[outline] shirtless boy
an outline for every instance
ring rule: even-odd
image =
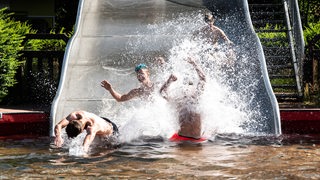
[[[199,98],[203,91],[206,80],[206,78],[201,68],[197,65],[193,59],[189,58],[188,61],[195,69],[199,77],[199,81],[195,90],[191,95],[187,95],[180,99],[169,97],[167,91],[168,88],[171,83],[177,80],[176,76],[172,74],[165,83],[160,90],[161,95],[167,100],[175,105],[177,109],[180,128],[178,132],[178,136],[183,137],[194,139],[200,139],[202,134],[201,133],[201,125],[202,125],[200,112],[197,110],[199,103]]]
[[[116,125],[108,119],[100,117],[92,113],[84,111],[76,111],[71,113],[66,117],[64,118],[54,127],[55,137],[54,143],[57,147],[61,147],[64,141],[63,140],[61,136],[62,129],[66,127],[66,132],[69,138],[73,138],[77,136],[85,130],[86,130],[87,134],[84,140],[83,144],[83,148],[85,152],[87,152],[89,148],[90,145],[96,136],[105,137],[107,137],[118,134],[118,129]]]
[[[200,36],[201,39],[205,39],[207,43],[209,43],[213,45],[214,46],[216,46],[219,41],[221,40],[226,43],[230,45],[232,44],[232,43],[227,36],[221,29],[214,25],[214,21],[215,21],[213,16],[211,13],[207,12],[204,16],[204,21],[209,25],[205,26],[198,31],[197,31],[192,35],[195,37]]]
[[[136,72],[138,81],[141,83],[141,86],[137,88],[131,90],[127,93],[125,94],[121,94],[114,90],[111,84],[107,80],[103,80],[101,83],[101,87],[103,87],[110,92],[110,93],[116,101],[120,102],[127,101],[135,97],[146,96],[150,95],[153,91],[154,90],[154,86],[150,79],[150,74],[148,69],[146,65],[144,64],[140,64],[136,66],[135,71]]]

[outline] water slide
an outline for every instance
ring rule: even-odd
[[[233,43],[236,50],[236,64],[233,69],[232,75],[214,80],[218,74],[227,74],[225,70],[214,70],[207,67],[205,72],[214,71],[213,76],[209,75],[214,85],[207,85],[214,88],[206,91],[207,100],[215,103],[207,103],[204,108],[210,120],[219,118],[219,122],[207,122],[207,124],[220,124],[222,128],[234,124],[243,129],[246,133],[281,134],[279,111],[278,104],[272,90],[267,73],[265,60],[261,44],[253,29],[249,13],[247,1],[243,0],[160,0],[80,0],[75,32],[66,49],[59,87],[51,109],[51,135],[53,135],[53,127],[70,112],[81,109],[114,119],[115,123],[124,126],[126,119],[130,119],[130,111],[139,101],[117,103],[106,90],[99,86],[103,79],[109,80],[117,91],[124,93],[139,85],[135,75],[134,66],[142,61],[151,67],[152,77],[161,80],[167,75],[154,63],[154,57],[160,54],[169,59],[172,65],[188,42],[184,40],[189,38],[194,31],[205,25],[203,21],[203,11],[208,10],[214,12],[216,20],[215,24],[222,29]],[[231,111],[236,111],[243,120],[239,123],[237,115]],[[223,105],[227,106],[221,111]],[[204,58],[200,54],[198,58]]]

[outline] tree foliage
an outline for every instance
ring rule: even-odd
[[[306,45],[318,34],[320,34],[320,1],[318,0],[299,0],[300,11],[301,13],[304,26],[303,28],[304,30],[304,39],[306,43]],[[320,42],[319,41],[316,45],[319,49],[320,47]]]
[[[0,103],[2,102],[6,103],[8,97],[14,96],[17,94],[8,91],[15,88],[17,83],[15,76],[19,66],[23,66],[25,64],[21,59],[21,50],[38,51],[64,51],[66,46],[66,42],[62,40],[58,39],[31,39],[25,42],[24,42],[26,34],[37,34],[36,30],[32,30],[32,25],[27,22],[16,21],[16,20],[12,18],[13,13],[8,13],[7,8],[2,8],[4,9],[0,9]],[[57,33],[62,34],[66,34],[69,38],[73,35],[73,31],[66,32],[66,29],[62,27],[60,30],[56,30],[52,29],[50,33],[53,34]]]
[[[309,23],[315,23],[319,22],[320,16],[320,1],[318,0],[299,0],[299,7],[302,17],[303,22],[304,20],[304,25],[307,26],[308,26]]]
[[[48,51],[64,51],[66,46],[66,42],[60,39],[30,39],[24,46],[24,50],[28,50],[39,51],[43,50]],[[72,31],[68,33],[65,32],[65,28],[61,28],[58,33],[59,34],[65,34],[69,39],[73,35],[73,31]],[[50,34],[56,34],[54,30],[52,30],[51,29]]]
[[[20,64],[19,59],[20,56],[19,51],[23,50],[22,42],[25,34],[32,32],[31,26],[24,22],[16,21],[9,16],[13,15],[6,13],[6,8],[2,8],[4,9],[0,9],[0,102],[8,93],[8,88],[13,86],[16,82],[15,77],[16,71]]]
[[[309,22],[308,27],[305,27],[304,34],[304,39],[307,44],[313,40],[315,36],[320,34],[320,22],[316,23],[310,23]],[[316,47],[320,49],[320,42],[319,42],[315,44]]]

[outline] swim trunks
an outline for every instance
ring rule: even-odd
[[[101,117],[103,119],[107,121],[107,122],[112,124],[113,128],[113,135],[115,135],[119,133],[118,127],[117,127],[115,123],[114,124],[111,120],[107,119],[109,118]]]
[[[203,137],[199,138],[200,139],[190,137],[182,136],[177,133],[176,133],[171,136],[169,140],[172,141],[183,141],[198,142],[203,142],[207,140],[207,139]]]

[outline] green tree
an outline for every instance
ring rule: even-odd
[[[16,21],[9,16],[13,15],[6,13],[6,8],[2,8],[4,9],[0,9],[0,103],[4,97],[8,94],[8,88],[13,86],[16,82],[15,78],[16,71],[20,64],[19,59],[20,56],[19,51],[23,49],[22,43],[25,33],[32,33],[31,26],[24,22]]]
[[[320,1],[318,0],[299,0],[300,11],[302,16],[302,20],[304,25],[303,30],[304,28],[304,40],[305,38],[306,45],[318,34],[320,34]],[[320,42],[318,42],[317,46],[320,48]]]

